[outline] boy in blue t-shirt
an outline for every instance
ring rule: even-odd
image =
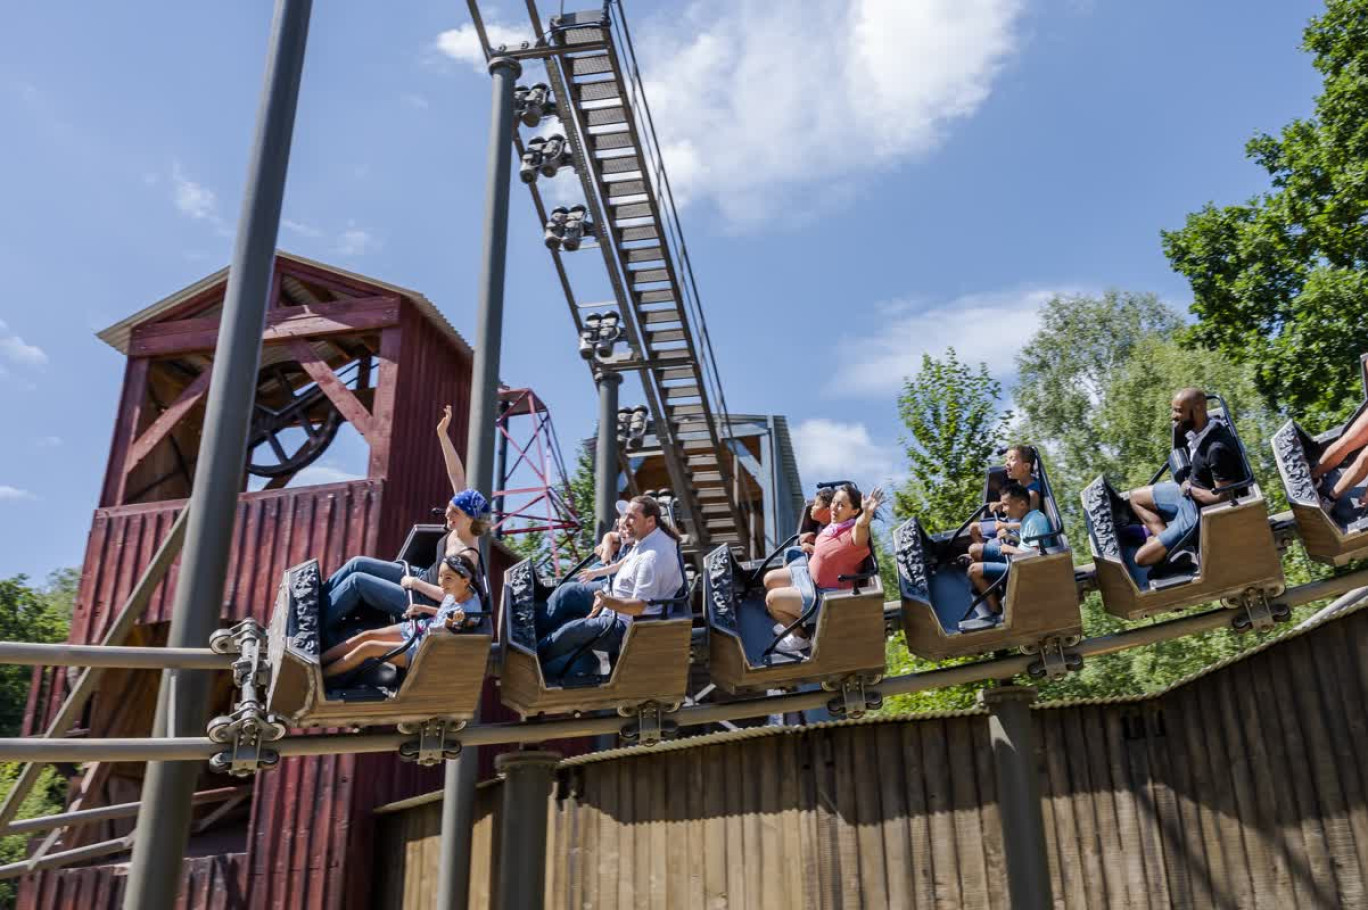
[[[1050,521],[1044,513],[1032,507],[1030,490],[1018,483],[1009,481],[1002,489],[1001,500],[1009,521],[1019,523],[1020,542],[1014,544],[1006,537],[995,546],[975,545],[970,548],[970,562],[967,573],[974,590],[980,594],[987,590],[1008,571],[1007,556],[1023,556],[1041,554],[1053,531]],[[1001,623],[1002,617],[999,592],[995,590],[977,605],[973,613],[959,624],[960,631],[967,632],[991,628]]]

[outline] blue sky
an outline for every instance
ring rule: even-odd
[[[948,346],[1010,367],[1010,324],[1029,336],[1036,307],[1054,291],[1115,287],[1154,292],[1182,307],[1191,293],[1162,257],[1158,233],[1207,201],[1234,202],[1264,188],[1262,174],[1242,157],[1246,138],[1309,112],[1319,81],[1298,44],[1312,1],[914,0],[772,4],[761,0],[629,1],[628,9],[674,183],[685,199],[682,217],[731,410],[784,414],[794,423],[807,480],[842,472],[871,482],[900,472],[895,390],[923,353]],[[0,448],[0,576],[79,564],[105,466],[123,362],[94,332],[227,263],[245,170],[272,4],[264,1],[211,4],[149,0],[136,4],[22,4],[8,11],[0,46],[0,272],[0,412],[8,445]],[[473,333],[490,80],[468,62],[469,29],[462,2],[343,3],[315,3],[280,246],[425,292],[465,335]],[[534,387],[549,401],[563,441],[591,433],[595,399],[526,192],[514,187],[503,378]],[[522,3],[484,4],[490,22],[516,24]],[[321,472],[350,470],[345,445],[319,465]]]

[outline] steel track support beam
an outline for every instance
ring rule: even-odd
[[[169,647],[201,647],[218,624],[243,473],[278,231],[311,11],[312,0],[277,0],[266,63],[264,84],[208,392],[201,453],[195,469],[182,565],[174,597]],[[148,765],[123,907],[135,910],[170,910],[176,904],[196,782],[202,768],[197,762],[156,762]],[[204,735],[210,676],[202,671],[168,670],[163,673],[158,711],[171,735]]]
[[[500,877],[498,906],[510,910],[540,910],[544,905],[548,817],[547,803],[552,791],[555,769],[561,757],[559,753],[547,751],[527,751],[502,754],[496,760],[496,767],[503,779],[503,807],[500,841]]]
[[[619,461],[617,443],[617,415],[619,404],[619,390],[622,383],[621,373],[607,370],[598,370],[595,377],[599,396],[598,430],[595,457],[595,544],[615,525],[617,514],[615,505],[618,493]]]
[[[513,59],[498,56],[488,63],[492,81],[492,105],[488,152],[484,247],[479,292],[467,454],[468,481],[473,488],[492,496],[494,479],[494,447],[499,401],[498,377],[501,353],[509,199],[514,130],[513,94],[522,67]],[[441,841],[437,907],[441,910],[465,910],[469,895],[469,858],[478,767],[478,750],[467,746],[457,759],[446,762],[441,827]],[[487,543],[481,555],[488,566]]]

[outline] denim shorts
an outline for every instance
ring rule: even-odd
[[[997,539],[984,541],[981,557],[981,561],[987,564],[1005,564],[1006,560],[1006,556],[1001,549],[1002,545],[1001,541]]]
[[[982,563],[982,577],[989,582],[993,582],[1005,575],[1008,571],[1009,565],[1004,561],[998,562],[986,562]]]
[[[1184,495],[1178,484],[1168,481],[1153,485],[1152,493],[1158,514],[1166,522],[1166,527],[1158,538],[1167,550],[1172,550],[1200,521],[1200,511],[1192,499]]]

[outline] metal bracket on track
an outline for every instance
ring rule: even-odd
[[[1236,632],[1265,631],[1274,628],[1277,623],[1287,621],[1291,614],[1291,609],[1286,603],[1271,602],[1266,591],[1254,589],[1249,589],[1226,603],[1237,611],[1231,622],[1232,627]]]
[[[1037,654],[1038,658],[1029,665],[1027,672],[1032,678],[1055,680],[1083,667],[1083,657],[1070,649],[1080,641],[1076,635],[1066,637],[1053,637],[1040,641],[1029,653]]]
[[[844,678],[838,683],[823,683],[823,688],[839,693],[828,701],[827,709],[832,715],[843,719],[854,720],[862,718],[867,712],[877,710],[883,706],[883,695],[871,687],[879,680],[856,676]]]
[[[399,748],[399,756],[401,760],[414,762],[425,767],[435,766],[445,761],[456,759],[461,753],[462,745],[459,739],[447,735],[465,728],[465,722],[455,722],[440,718],[433,718],[417,723],[402,723],[397,726],[401,733],[416,734],[416,738],[402,743]]]
[[[663,740],[676,738],[679,730],[679,723],[668,715],[679,709],[679,704],[666,705],[652,701],[638,705],[634,711],[619,708],[619,714],[633,719],[621,728],[620,735],[623,740],[630,745],[653,746],[658,744]]]
[[[275,766],[279,760],[279,753],[266,745],[284,738],[288,729],[278,718],[265,710],[264,695],[270,681],[271,667],[267,655],[267,638],[265,630],[254,620],[248,618],[230,628],[217,630],[210,638],[209,646],[215,653],[239,655],[231,667],[237,693],[232,714],[216,716],[209,722],[206,735],[211,741],[229,746],[227,750],[210,757],[211,770],[239,777],[249,777],[261,770]]]

